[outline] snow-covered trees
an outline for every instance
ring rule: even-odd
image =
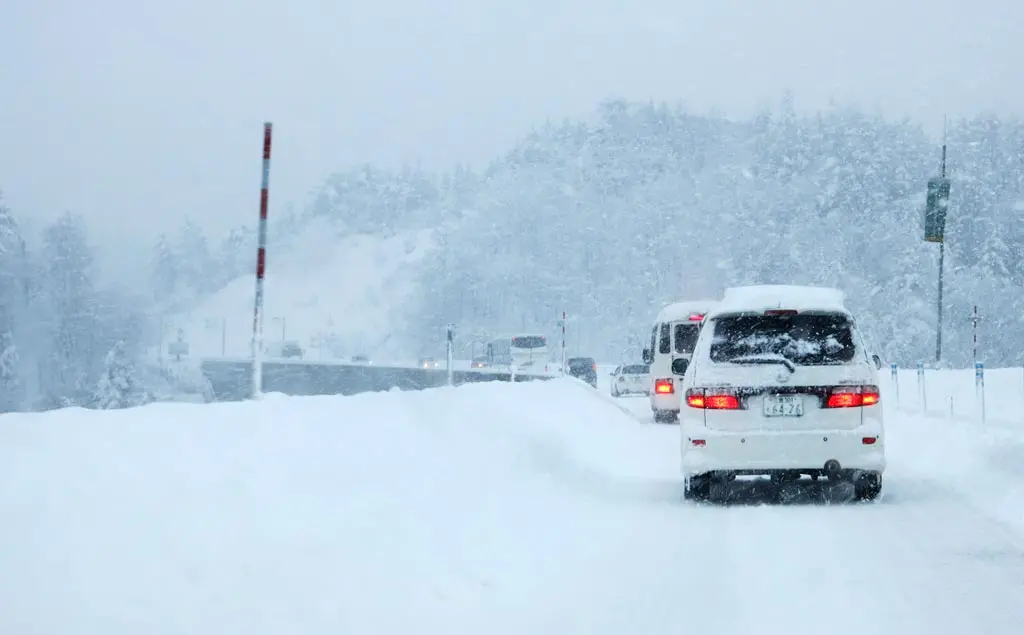
[[[468,328],[500,330],[540,327],[552,335],[561,309],[580,319],[582,353],[611,357],[625,334],[641,331],[661,304],[677,299],[718,294],[727,284],[787,282],[834,285],[846,290],[876,348],[889,360],[907,363],[931,358],[935,326],[936,248],[921,239],[921,215],[927,178],[938,172],[938,148],[916,125],[839,107],[811,116],[799,115],[788,101],[748,122],[697,116],[663,105],[611,102],[600,109],[595,124],[571,122],[540,128],[489,168],[471,203],[475,213],[445,235],[445,246],[423,277],[423,300],[415,339],[433,339],[450,320]],[[988,363],[1022,363],[1012,351],[1024,349],[1024,322],[1018,288],[1024,283],[1024,213],[1024,123],[981,117],[951,125],[949,143],[953,196],[946,265],[946,354],[954,364],[969,361],[969,305],[981,302],[987,314],[1001,316],[991,336],[1019,343],[986,351]]]
[[[105,372],[104,358],[118,341],[122,359],[130,366],[141,357],[146,333],[147,298],[98,287],[94,275],[94,254],[89,244],[83,219],[73,214],[65,214],[44,228],[39,244],[27,245],[10,211],[0,207],[0,411],[95,405],[97,383]]]
[[[26,256],[25,243],[10,210],[3,206],[0,197],[0,412],[19,410],[25,398],[25,390],[17,337],[22,331],[27,303],[25,290]]]
[[[126,354],[124,341],[118,341],[107,354],[104,363],[104,369],[97,385],[94,396],[94,407],[105,409],[113,409],[134,407],[148,403],[152,399],[145,387],[141,385],[137,378],[138,372],[132,359]]]
[[[43,244],[34,270],[37,277],[36,292],[32,300],[32,313],[39,326],[40,345],[38,361],[42,396],[45,405],[87,404],[92,387],[93,366],[103,358],[97,348],[97,325],[95,313],[95,289],[93,277],[93,255],[87,241],[85,225],[81,217],[66,213],[44,231]]]
[[[397,229],[434,229],[438,250],[419,273],[420,294],[403,307],[409,331],[381,335],[390,342],[407,342],[410,353],[440,350],[448,321],[479,338],[501,331],[534,330],[556,336],[559,313],[570,313],[570,351],[616,360],[662,305],[674,300],[718,295],[728,284],[787,282],[832,285],[845,289],[869,339],[886,360],[909,364],[934,355],[937,249],[921,239],[921,215],[927,178],[938,173],[939,148],[918,126],[840,107],[812,115],[799,114],[790,99],[745,121],[693,114],[675,106],[614,101],[600,106],[591,121],[548,122],[479,172],[460,167],[439,175],[417,168],[387,170],[365,165],[329,176],[302,212],[272,216],[271,255],[298,248],[311,220],[343,233],[390,235]],[[117,386],[103,358],[123,339],[120,357],[131,362],[141,357],[147,329],[144,301],[100,289],[90,274],[92,261],[81,220],[67,215],[47,229],[41,247],[27,249],[10,214],[0,207],[0,408],[93,403],[100,377]],[[977,303],[986,317],[980,328],[983,355],[989,364],[1024,364],[1024,298],[1024,122],[982,116],[950,123],[948,172],[953,181],[946,259],[945,351],[952,364],[970,361],[970,308]],[[185,219],[177,231],[158,239],[152,253],[150,295],[158,306],[150,315],[175,313],[197,297],[253,271],[256,237],[253,228],[238,228],[224,237],[206,236],[198,224]],[[333,230],[316,249],[331,248]]]
[[[150,288],[157,303],[163,303],[169,298],[175,298],[179,292],[180,276],[179,270],[180,264],[180,258],[175,252],[167,235],[162,233],[158,237],[153,253],[151,265],[152,266]]]

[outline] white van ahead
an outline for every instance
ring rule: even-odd
[[[836,289],[780,285],[729,288],[719,306],[708,314],[679,389],[686,401],[680,416],[682,470],[687,498],[704,499],[717,495],[737,476],[769,476],[781,493],[783,484],[807,476],[816,479],[823,476],[846,488],[859,500],[873,500],[880,492],[885,464],[883,415],[877,374],[882,361],[869,353],[853,315],[846,309],[842,292]]]
[[[650,404],[656,422],[671,422],[676,420],[681,407],[681,396],[675,385],[681,380],[685,364],[680,365],[676,360],[689,360],[698,336],[705,315],[717,306],[718,302],[713,300],[701,300],[673,303],[663,308],[657,316],[651,332],[650,347],[643,350],[643,361],[650,365]],[[673,371],[674,362],[677,372]]]

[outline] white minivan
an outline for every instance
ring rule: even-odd
[[[857,500],[872,500],[880,494],[886,462],[883,415],[878,384],[879,357],[869,353],[853,315],[847,310],[843,293],[837,289],[781,285],[728,288],[720,305],[708,314],[679,388],[685,400],[680,417],[682,470],[687,498],[702,500],[718,496],[737,476],[769,476],[780,492],[786,483],[808,476],[814,479],[823,477],[849,489]]]
[[[674,303],[664,307],[657,316],[651,332],[650,347],[643,350],[643,361],[650,365],[650,402],[655,422],[674,422],[681,408],[681,396],[676,387],[683,374],[673,372],[673,364],[678,360],[689,360],[698,336],[705,315],[719,303],[713,300],[699,300]]]

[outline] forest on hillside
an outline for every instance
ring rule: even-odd
[[[404,229],[434,228],[441,248],[420,274],[419,295],[408,302],[408,329],[394,338],[441,345],[445,324],[454,321],[465,336],[524,329],[556,334],[556,319],[566,310],[580,351],[612,361],[631,353],[660,305],[679,299],[717,295],[728,285],[781,282],[829,285],[845,289],[869,339],[886,360],[906,364],[934,357],[937,246],[923,242],[921,221],[926,180],[938,172],[939,148],[914,122],[892,120],[841,106],[812,115],[798,115],[788,101],[745,122],[693,113],[675,105],[613,101],[601,104],[591,121],[547,122],[481,171],[458,167],[440,174],[412,168],[393,171],[362,165],[330,175],[303,209],[274,223],[270,241],[283,240],[312,218],[329,218],[350,233],[389,235]],[[214,241],[186,218],[176,236],[161,236],[153,250],[151,283],[146,290],[109,289],[97,281],[84,221],[70,212],[36,236],[23,236],[14,211],[0,202],[0,410],[80,405],[116,407],[158,397],[160,377],[145,371],[144,354],[154,342],[159,316],[188,305],[240,275],[251,275],[255,232],[243,226]],[[1022,364],[1024,333],[1020,294],[1024,279],[1024,122],[982,116],[950,121],[948,171],[953,183],[946,249],[945,362],[958,367],[970,362],[970,309],[977,303],[985,317],[981,327],[980,354],[990,366]]]
[[[408,339],[440,342],[446,322],[455,322],[465,334],[527,329],[554,334],[561,310],[570,314],[572,348],[611,360],[631,354],[656,310],[672,300],[719,295],[726,286],[755,283],[804,283],[844,288],[870,340],[886,360],[907,364],[934,359],[938,246],[923,241],[922,217],[927,179],[939,172],[940,148],[912,121],[892,121],[851,108],[837,108],[808,117],[796,114],[789,101],[746,122],[703,116],[669,105],[613,101],[602,104],[593,122],[547,123],[479,174],[464,170],[434,177],[418,172],[389,173],[365,167],[331,176],[307,213],[333,216],[360,232],[386,232],[398,227],[440,227],[442,252],[422,274],[422,292]],[[945,362],[961,366],[971,361],[971,309],[977,303],[982,313],[980,354],[991,366],[1023,363],[1024,327],[1019,298],[1024,276],[1024,122],[981,116],[950,122],[948,171],[953,183],[945,262]]]

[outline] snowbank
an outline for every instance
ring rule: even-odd
[[[977,507],[1001,521],[1024,529],[1024,370],[1018,368],[986,369],[984,393],[976,391],[974,370],[970,369],[942,370],[925,369],[923,401],[916,370],[899,370],[899,396],[889,372],[885,370],[883,383],[889,418],[896,422],[889,427],[889,436],[899,440],[898,450],[906,455],[900,467],[919,481],[932,479],[940,482],[942,487],[957,494],[965,504]],[[982,421],[980,400],[983,393],[985,401],[985,417]]]
[[[1024,615],[1019,599],[1024,565],[1018,548],[1024,527],[1012,514],[1024,508],[1019,441],[976,436],[952,424],[890,410],[886,491],[877,505],[707,507],[680,501],[677,427],[641,423],[623,410],[649,414],[643,399],[613,401],[580,382],[558,379],[547,382],[482,384],[417,392],[302,398],[268,395],[264,401],[226,404],[156,404],[125,411],[68,410],[3,417],[0,435],[0,634],[102,633],[108,635],[211,633],[222,635],[373,633],[662,635],[669,633],[964,633],[1016,634]]]
[[[674,451],[631,433],[635,422],[567,380],[541,384],[479,385],[430,391],[300,399],[270,394],[265,401],[231,404],[155,404],[132,410],[100,412],[76,409],[5,417],[0,433],[0,593],[0,633],[40,633],[373,633],[434,632],[424,626],[458,622],[493,634],[495,614],[510,620],[500,632],[516,632],[515,615],[558,595],[569,581],[565,576],[602,551],[601,543],[585,539],[615,530],[616,522],[604,508],[625,501],[655,475],[675,472]]]

